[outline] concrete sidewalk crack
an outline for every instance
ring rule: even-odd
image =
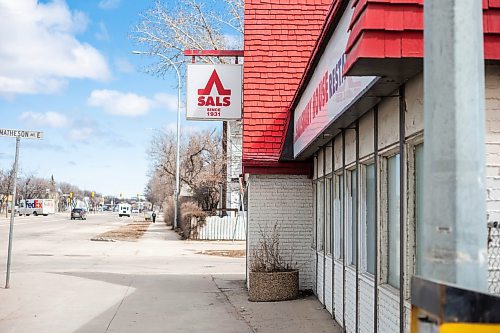
[[[236,314],[236,315],[240,321],[242,321],[247,324],[247,325],[251,330],[252,332],[256,333],[257,331],[245,317],[239,312],[237,307],[232,303],[229,297],[225,291],[219,286],[215,280],[215,277],[212,275],[210,275],[212,281],[219,291],[225,298]]]
[[[136,279],[132,279],[132,280],[129,284],[125,292],[121,301],[106,328],[105,333],[107,333],[110,327],[116,316],[128,294],[131,287],[135,280]]]

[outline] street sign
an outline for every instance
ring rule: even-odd
[[[14,166],[13,179],[17,179],[18,168],[19,162],[19,155],[20,143],[21,139],[35,139],[39,140],[43,139],[43,132],[37,131],[16,130],[12,129],[0,129],[0,137],[16,138],[16,150]],[[8,244],[7,265],[6,280],[5,289],[10,289],[10,272],[12,253],[13,231],[15,215],[15,209],[11,209],[11,213]],[[12,208],[14,208],[17,201],[17,183],[15,180],[13,186],[12,204]]]
[[[8,137],[26,139],[36,139],[40,140],[43,139],[43,132],[39,131],[30,131],[22,130],[8,129],[4,129],[0,128],[0,137]]]

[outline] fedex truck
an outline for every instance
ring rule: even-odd
[[[50,214],[55,214],[55,203],[53,199],[26,199],[20,201],[19,206],[19,214],[20,216],[24,215],[28,216],[32,214],[32,215],[36,216],[40,215],[47,216]]]

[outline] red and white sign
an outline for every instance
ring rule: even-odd
[[[189,64],[187,67],[187,109],[186,114],[188,120],[232,120],[241,119],[242,107],[242,69],[241,65],[217,65],[195,64]]]
[[[300,99],[294,112],[294,156],[296,157],[306,149],[317,137],[358,99],[377,81],[378,77],[373,76],[359,77],[343,75],[344,67],[346,60],[345,50],[350,33],[349,26],[354,11],[353,6],[353,0],[351,0],[339,22],[337,27],[315,69],[312,77]]]

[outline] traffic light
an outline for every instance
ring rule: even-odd
[[[93,190],[91,193],[91,197],[94,198],[95,197],[95,193]]]

